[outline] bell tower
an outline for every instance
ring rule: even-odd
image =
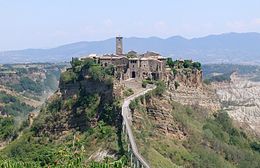
[[[116,55],[123,55],[123,37],[119,36],[117,37],[116,38]]]

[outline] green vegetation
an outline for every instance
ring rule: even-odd
[[[197,62],[193,62],[192,60],[186,60],[182,61],[178,60],[173,61],[172,58],[167,58],[167,65],[172,69],[174,74],[176,73],[176,69],[181,69],[183,68],[190,69],[194,70],[193,69],[201,70],[202,66],[201,68],[201,63]]]
[[[5,104],[10,103],[16,102],[17,100],[17,98],[13,96],[9,95],[2,91],[0,93],[0,102]]]
[[[43,88],[42,83],[37,81],[33,81],[33,80],[27,77],[21,77],[20,82],[17,84],[10,84],[9,86],[15,90],[15,91],[20,92],[26,91],[35,93],[36,94],[41,94],[43,92]]]
[[[87,94],[82,92],[77,99],[70,98],[63,100],[56,96],[42,110],[39,117],[35,120],[31,130],[27,130],[21,138],[16,140],[9,145],[1,152],[0,165],[10,165],[16,167],[27,165],[34,167],[87,167],[87,165],[101,167],[105,165],[111,165],[109,167],[122,168],[125,163],[124,159],[110,159],[103,163],[91,162],[87,160],[89,158],[93,151],[97,151],[99,148],[108,149],[120,157],[124,155],[122,148],[118,143],[121,142],[119,136],[121,136],[119,127],[117,129],[117,122],[119,106],[119,102],[115,101],[111,102],[112,103],[107,102],[103,105],[100,104],[100,96],[97,94]],[[57,127],[55,126],[66,124],[67,119],[71,121],[67,123],[69,128],[74,127],[67,134],[64,139],[59,139],[60,135],[56,133],[61,131],[59,130],[54,131]],[[91,121],[96,118],[97,114],[100,115],[96,127],[90,127]],[[66,111],[72,111],[69,115]],[[100,112],[97,111],[102,107],[103,107]]]
[[[112,161],[112,162],[107,159],[104,163],[96,162],[92,162],[90,166],[90,168],[102,168],[106,167],[111,168],[122,168],[127,165],[127,158],[124,156],[119,159],[120,160]]]
[[[129,89],[124,90],[123,95],[126,97],[128,97],[134,94],[134,92],[131,88],[127,88]]]
[[[232,73],[224,73],[226,74],[215,75],[208,77],[204,80],[204,83],[209,84],[213,82],[220,82],[229,81],[232,79],[230,77]]]
[[[37,100],[39,100],[39,97],[46,93],[45,91],[49,92],[50,91],[55,91],[58,87],[58,81],[60,77],[60,73],[61,69],[65,67],[67,65],[51,64],[45,63],[47,64],[15,64],[5,65],[2,67],[0,67],[0,71],[6,73],[6,75],[0,80],[0,84],[6,86],[13,91],[18,92],[18,93],[23,95],[23,96]]]
[[[143,123],[142,128],[138,127],[138,130],[134,131],[138,143],[141,148],[141,152],[147,159],[153,167],[157,167],[162,164],[165,164],[164,167],[173,167],[177,166],[190,167],[239,167],[258,168],[260,161],[260,155],[259,151],[260,147],[259,143],[247,135],[241,130],[235,127],[232,122],[227,113],[223,111],[218,112],[211,117],[205,110],[195,107],[184,106],[175,102],[171,102],[172,106],[172,110],[171,114],[173,117],[172,129],[176,130],[180,130],[175,132],[173,138],[169,135],[166,139],[164,134],[153,125],[155,121],[151,121],[147,114],[146,107],[143,106],[141,97],[132,102],[132,106],[142,114]],[[159,101],[160,98],[150,94],[145,96],[148,101],[152,99],[152,101]],[[177,138],[179,134],[183,134],[185,138],[181,139]]]
[[[120,102],[116,99],[113,99],[109,90],[105,92],[89,92],[80,84],[79,92],[73,96],[64,98],[57,94],[51,97],[46,104],[41,110],[39,116],[35,119],[31,128],[28,128],[24,123],[24,133],[20,138],[15,140],[0,152],[0,165],[10,165],[14,167],[22,167],[26,165],[30,167],[108,167],[122,168],[126,163],[124,154],[123,142],[121,132]],[[91,60],[87,60],[81,61],[77,59],[73,59],[71,63],[72,67],[61,75],[61,83],[68,84],[80,83],[80,81],[86,78],[106,86],[111,84],[112,76],[114,72],[114,68],[110,66],[103,68]],[[94,151],[99,151],[100,149],[107,150],[115,155],[115,157],[107,159],[102,163],[98,163],[88,160]],[[128,94],[132,94],[133,90],[127,89]],[[48,79],[48,83],[52,82]],[[49,78],[55,78],[50,76]]]
[[[4,92],[0,92],[0,102],[5,104],[4,105],[4,106],[0,108],[2,112],[2,114],[5,114],[15,116],[25,116],[34,109],[34,108],[22,102],[17,98],[13,96],[9,95]]]
[[[255,76],[251,79],[249,80],[254,81],[260,81],[260,74],[259,72],[260,68],[259,66],[249,65],[245,65],[227,64],[208,64],[204,65],[203,66],[203,76],[204,82],[208,84],[211,82],[217,81],[218,82],[226,81],[230,81],[230,76],[233,72],[237,72],[242,75],[249,74],[254,74]]]
[[[166,86],[164,82],[162,81],[158,81],[156,84],[157,88],[156,86],[156,89],[153,90],[154,94],[158,96],[162,96],[163,94],[166,90]]]
[[[77,78],[76,74],[72,71],[70,70],[68,70],[64,72],[61,74],[61,81],[67,84],[70,83],[74,83],[75,82]]]
[[[147,79],[143,80],[142,81],[142,87],[145,88],[146,88],[148,84],[153,84],[156,82],[148,77]]]
[[[142,87],[145,88],[146,88],[148,83],[147,80],[143,80],[142,83]]]
[[[15,139],[18,135],[17,131],[17,127],[15,125],[15,121],[13,117],[0,117],[0,141],[3,141]]]
[[[204,75],[204,79],[205,78],[213,73],[229,74],[235,71],[236,71],[240,74],[247,74],[258,71],[259,70],[259,66],[249,65],[245,65],[227,64],[206,64],[202,66]]]
[[[69,69],[61,74],[61,82],[65,83],[66,84],[71,83],[75,83],[76,81],[80,81],[84,79],[83,73],[85,76],[86,74],[94,80],[97,81],[103,81],[107,83],[107,84],[111,84],[112,80],[112,76],[114,73],[114,68],[113,66],[101,67],[102,66],[98,64],[92,59],[90,59],[80,60],[76,58],[73,58],[71,62],[71,69]]]

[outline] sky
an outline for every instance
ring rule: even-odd
[[[260,32],[260,0],[162,0],[0,0],[0,51],[30,48],[50,48],[65,44],[81,41],[91,41],[102,40],[119,35],[126,37],[145,37],[156,36],[162,38],[167,38],[175,35],[191,38],[206,36],[210,34],[219,34],[231,32]]]

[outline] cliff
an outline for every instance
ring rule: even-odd
[[[0,159],[8,160],[12,159],[21,161],[36,165],[56,167],[65,167],[68,165],[72,165],[76,167],[83,167],[92,165],[104,165],[117,164],[117,160],[122,164],[123,157],[124,153],[123,144],[121,136],[121,109],[120,102],[122,91],[122,87],[105,68],[100,67],[90,60],[83,62],[84,61],[73,60],[71,69],[69,68],[61,74],[59,89],[54,95],[49,98],[45,105],[41,110],[37,118],[26,127],[24,132],[20,137],[5,148],[1,153]],[[109,162],[103,162],[105,158],[109,158]],[[67,154],[61,156],[60,151]],[[68,159],[64,156],[70,156]],[[46,158],[46,152],[48,153]]]
[[[204,84],[202,78],[203,74],[202,70],[187,68],[180,68],[170,73],[167,82],[168,91],[167,92],[172,100],[176,100],[175,101],[185,105],[194,105],[199,106],[212,112],[215,112],[221,109],[221,107],[218,96],[215,93],[215,89],[212,87]]]
[[[260,156],[257,148],[258,143],[244,133],[241,129],[237,128],[226,112],[219,112],[211,115],[209,111],[197,105],[191,106],[185,106],[177,103],[178,99],[171,99],[166,89],[164,93],[159,96],[152,92],[135,100],[133,111],[133,125],[134,133],[139,149],[142,154],[152,167],[160,167],[169,168],[181,166],[186,167],[243,167],[245,166],[255,168],[259,166]]]

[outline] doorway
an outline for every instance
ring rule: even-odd
[[[135,78],[136,77],[136,73],[137,72],[133,71],[132,72],[131,78]]]

